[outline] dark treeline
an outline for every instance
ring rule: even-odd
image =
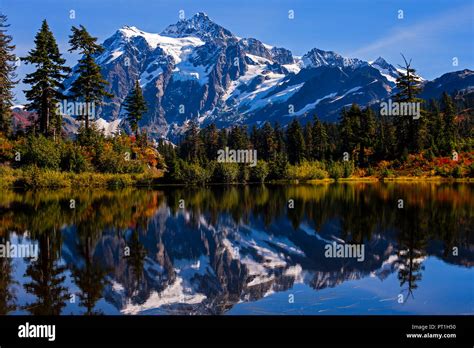
[[[429,160],[437,156],[453,157],[453,151],[471,151],[473,120],[456,121],[457,109],[452,98],[446,92],[439,101],[432,100],[424,105],[421,117],[416,120],[406,117],[406,121],[396,117],[381,116],[378,111],[368,107],[364,109],[355,104],[342,112],[338,123],[322,122],[317,116],[303,124],[296,117],[287,127],[266,122],[260,127],[234,126],[229,129],[218,129],[214,123],[200,130],[197,123],[193,122],[177,146],[164,141],[159,144],[159,152],[163,155],[169,170],[167,176],[172,181],[237,181],[241,178],[245,181],[257,181],[299,178],[320,179],[325,176],[324,171],[331,177],[350,176],[356,167],[368,169],[368,174],[381,161],[396,161],[395,165],[400,165],[407,160],[408,155],[421,153]],[[255,169],[244,164],[222,163],[217,162],[218,151],[226,147],[238,150],[245,149],[257,151],[258,163]],[[306,177],[308,169],[310,177]]]
[[[382,161],[393,161],[391,169],[396,170],[403,166],[410,154],[421,154],[423,158],[429,161],[436,156],[448,156],[457,161],[458,152],[472,150],[472,139],[473,121],[470,117],[465,120],[457,119],[458,110],[450,95],[444,92],[440,101],[432,100],[427,103],[417,97],[421,90],[421,81],[409,62],[404,58],[405,64],[397,79],[397,93],[393,99],[398,106],[411,104],[419,106],[416,114],[390,116],[372,107],[362,109],[356,104],[343,110],[337,124],[321,122],[316,115],[313,120],[301,124],[297,118],[284,128],[277,123],[272,125],[268,121],[260,128],[253,126],[251,130],[244,126],[234,126],[229,129],[218,130],[213,123],[200,131],[197,123],[193,122],[176,149],[172,144],[162,142],[159,148],[169,169],[166,176],[169,181],[182,182],[234,182],[297,179],[299,180],[348,177],[352,175],[355,169],[364,169],[363,175],[374,175],[376,165]],[[259,161],[256,166],[250,168],[243,164],[216,162],[218,151],[227,147],[236,150],[256,150]],[[453,170],[435,168],[437,174],[459,177],[474,174],[472,163],[469,168],[462,170],[460,165],[454,166]],[[390,172],[386,167],[384,174]]]

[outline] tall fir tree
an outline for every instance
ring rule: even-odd
[[[82,24],[79,28],[72,26],[71,33],[69,42],[71,46],[69,52],[77,52],[83,56],[79,61],[76,73],[78,74],[71,87],[72,96],[78,100],[82,100],[89,105],[95,103],[95,111],[98,106],[102,104],[104,96],[110,98],[114,96],[106,91],[106,87],[108,83],[102,76],[100,66],[96,63],[95,58],[98,54],[102,53],[104,49],[101,45],[97,44],[97,38],[90,35],[85,28]],[[89,108],[87,107],[83,116],[85,123],[85,129],[89,130],[90,117],[95,115],[88,115]]]
[[[205,150],[206,157],[208,160],[212,160],[216,159],[218,152],[220,148],[219,143],[219,132],[215,124],[213,123],[206,127],[203,131],[203,139]]]
[[[359,166],[363,166],[366,164],[366,160],[365,153],[367,149],[374,147],[375,143],[375,137],[376,125],[375,116],[373,110],[369,107],[368,107],[360,114],[360,118],[358,134],[359,150]]]
[[[13,287],[19,283],[15,279],[13,271],[14,269],[14,265],[12,259],[3,257],[0,260],[0,315],[6,315],[13,311],[17,308],[17,303],[16,305],[17,297],[15,291],[15,287]],[[9,233],[4,233],[0,237],[0,241],[1,245],[6,245],[9,243],[10,235]]]
[[[444,137],[443,131],[444,129],[444,124],[438,104],[435,100],[430,100],[429,103],[427,115],[429,117],[428,130],[429,137],[428,140],[429,147],[429,151],[433,154],[439,155],[441,148],[442,150]]]
[[[249,139],[246,126],[233,126],[230,131],[228,140],[230,148],[238,150],[239,149],[248,149],[249,145]]]
[[[395,121],[399,155],[408,152],[412,152],[418,150],[419,144],[423,143],[426,136],[426,124],[424,119],[420,121],[421,117],[416,119],[411,115],[401,115],[396,117]],[[411,65],[411,60],[409,61],[402,55],[404,62],[404,66],[400,66],[401,69],[398,70],[399,76],[397,77],[396,84],[398,92],[395,96],[395,101],[399,103],[420,103],[423,101],[417,97],[421,90],[421,78],[416,74],[416,70]]]
[[[7,23],[7,16],[1,13],[0,14],[0,132],[7,134],[11,131],[11,106],[13,106],[13,100],[14,98],[13,89],[17,82],[15,73],[16,67],[16,57],[14,53],[15,45],[12,44],[12,36],[7,34],[7,28],[10,26]]]
[[[258,155],[264,160],[269,161],[267,160],[275,159],[278,149],[278,145],[276,137],[274,130],[272,126],[269,122],[265,122],[261,130],[260,134],[261,134],[260,138],[261,146],[259,149]]]
[[[61,263],[60,257],[61,241],[61,236],[55,228],[53,231],[43,231],[45,232],[32,231],[32,235],[38,239],[39,251],[38,260],[29,264],[26,269],[24,277],[30,280],[22,285],[25,291],[33,295],[34,303],[27,303],[23,308],[34,315],[60,315],[63,309],[66,305],[66,301],[70,299],[70,295],[65,282],[67,267]]]
[[[312,128],[312,155],[314,159],[318,160],[322,160],[326,157],[328,149],[328,137],[325,125],[321,122],[317,116],[315,116]]]
[[[304,127],[303,134],[304,132],[305,148],[305,158],[309,160],[315,159],[313,157],[312,145],[313,143],[312,130],[312,126],[311,122],[307,122]]]
[[[385,159],[392,158],[395,154],[398,145],[396,139],[396,131],[394,126],[392,120],[387,118],[387,116],[379,115],[381,116],[377,119],[377,123],[375,135],[376,140],[374,145],[377,159]]]
[[[443,143],[442,147],[446,155],[447,154],[451,154],[455,147],[456,141],[456,109],[451,97],[445,92],[444,92],[442,96],[443,120],[444,126]]]
[[[181,157],[186,160],[190,162],[197,163],[201,163],[203,159],[204,152],[202,139],[200,133],[199,125],[196,121],[192,121],[189,127],[184,136],[184,139],[180,146]]]
[[[31,89],[25,91],[25,96],[28,101],[27,110],[36,112],[38,118],[37,122],[40,132],[45,135],[56,134],[60,132],[62,120],[57,105],[60,100],[64,98],[63,91],[64,87],[62,83],[70,69],[64,65],[65,61],[60,52],[58,46],[46,20],[44,20],[40,30],[35,37],[35,48],[29,51],[28,56],[21,59],[27,64],[34,65],[36,69],[34,72],[27,74],[23,81],[27,84],[31,84]]]
[[[127,120],[132,130],[135,134],[138,139],[139,133],[139,122],[142,118],[143,114],[147,111],[147,105],[144,97],[138,79],[135,83],[134,88],[125,99],[122,105],[126,112]]]
[[[290,124],[286,132],[287,148],[289,162],[292,164],[298,164],[305,159],[305,141],[302,128],[300,122],[295,118]]]
[[[260,149],[262,145],[261,144],[261,135],[260,131],[256,125],[253,125],[250,134],[250,142],[253,149]]]
[[[104,288],[108,282],[106,279],[107,271],[94,257],[94,253],[101,234],[94,224],[85,222],[77,224],[77,236],[78,240],[77,249],[80,262],[78,262],[72,266],[72,277],[79,290],[78,296],[79,300],[79,306],[86,308],[85,315],[95,315],[104,314],[99,310],[94,310],[95,305],[102,295]]]
[[[353,104],[349,110],[344,109],[342,112],[339,125],[339,134],[343,152],[351,154],[355,151],[359,143],[359,133],[361,116],[362,112],[357,104]]]
[[[286,146],[284,136],[284,132],[281,126],[278,122],[275,122],[273,129],[274,129],[274,132],[276,144],[276,148],[279,153],[286,153]]]

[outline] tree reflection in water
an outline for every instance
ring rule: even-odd
[[[357,183],[353,184],[296,185],[214,186],[207,188],[165,188],[154,190],[127,189],[114,191],[71,191],[67,190],[27,192],[7,191],[0,192],[0,242],[5,243],[12,235],[19,235],[39,244],[40,254],[37,262],[27,262],[26,273],[18,275],[11,259],[0,259],[0,314],[7,314],[21,308],[32,314],[62,314],[72,293],[77,293],[82,314],[92,315],[105,313],[97,305],[102,298],[123,313],[224,313],[240,301],[255,301],[271,293],[290,289],[298,282],[306,284],[316,290],[339,285],[347,280],[363,278],[373,274],[383,278],[396,271],[404,301],[415,300],[415,293],[424,271],[423,261],[430,256],[436,256],[448,264],[472,267],[473,192],[470,184],[405,184]],[[354,259],[329,259],[324,257],[324,246],[331,241],[365,244],[365,262],[358,262]],[[20,305],[14,287],[20,283],[35,300]],[[65,281],[69,274],[76,291],[69,288]],[[404,209],[397,208],[398,199],[404,199]],[[452,253],[453,246],[458,248],[458,256]],[[294,200],[293,208],[289,208],[288,200]],[[71,198],[76,206],[71,208]]]

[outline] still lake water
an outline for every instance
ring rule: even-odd
[[[38,260],[34,262],[27,258],[0,258],[0,314],[259,314],[317,314],[474,314],[474,184],[405,183],[351,183],[347,184],[240,186],[212,186],[208,188],[177,188],[106,190],[4,191],[0,192],[0,245],[37,244],[39,248]],[[337,258],[325,257],[325,246],[334,243],[364,246],[364,261],[359,261],[354,257]]]

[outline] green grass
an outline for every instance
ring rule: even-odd
[[[13,169],[7,166],[0,166],[0,187],[4,188],[8,187],[29,188],[79,188],[102,187],[110,187],[147,186],[151,185],[162,176],[160,172],[147,172],[140,174],[123,174],[97,173],[87,172],[78,174],[71,172],[63,172],[46,169],[40,169],[36,167],[29,167],[25,169]]]

